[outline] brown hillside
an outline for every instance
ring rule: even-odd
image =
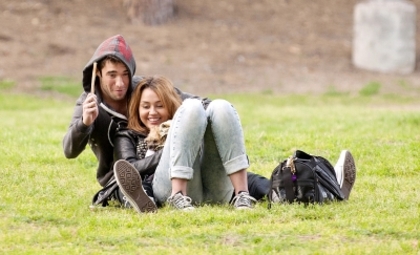
[[[82,69],[100,43],[109,36],[121,33],[130,44],[135,54],[138,75],[162,74],[172,79],[177,86],[187,91],[198,94],[235,92],[272,91],[284,93],[324,92],[334,86],[337,90],[355,92],[369,82],[377,81],[382,83],[386,92],[402,89],[401,82],[405,83],[404,92],[420,93],[420,80],[418,69],[411,75],[388,75],[356,70],[351,63],[353,8],[358,1],[352,0],[341,1],[321,0],[314,1],[302,0],[249,0],[211,1],[177,0],[177,17],[169,24],[157,27],[148,27],[141,24],[128,24],[121,0],[92,0],[88,1],[78,0],[55,1],[49,0],[2,0],[0,4],[2,28],[0,32],[0,79],[9,79],[17,81],[20,89],[34,90],[38,87],[37,77],[47,75],[72,77],[81,81]],[[417,31],[417,44],[420,37]],[[420,0],[415,0],[417,7]]]

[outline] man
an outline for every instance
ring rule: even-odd
[[[113,155],[113,148],[112,139],[117,129],[122,125],[126,125],[127,106],[129,98],[134,85],[139,82],[132,79],[136,69],[136,63],[131,50],[124,38],[120,34],[107,39],[101,43],[83,70],[83,78],[82,83],[84,91],[77,100],[72,119],[68,130],[63,139],[63,145],[64,153],[67,158],[76,158],[85,148],[88,142],[92,150],[98,160],[97,177],[98,183],[105,188],[96,194],[93,201],[93,205],[101,204],[104,206],[108,205],[108,201],[113,198],[125,206],[130,206],[124,200],[124,196],[120,193],[112,173]],[[97,63],[98,68],[95,74],[95,92],[91,93],[92,74],[94,63]],[[149,197],[144,195],[145,202],[152,203]]]
[[[116,201],[126,207],[131,207],[118,187],[113,174],[113,139],[118,128],[126,125],[128,103],[132,90],[142,78],[135,76],[136,62],[129,46],[121,35],[115,35],[102,42],[84,68],[82,84],[84,91],[77,100],[72,119],[68,130],[63,139],[63,145],[64,153],[67,158],[76,158],[85,148],[89,144],[99,163],[97,170],[97,180],[103,188],[94,196],[92,206],[101,204],[105,206],[111,201]],[[248,172],[248,183],[251,195],[259,200],[269,192],[269,179]],[[157,209],[152,199],[151,183],[143,183],[143,189],[139,190],[135,208],[139,208],[139,212],[153,211]],[[95,92],[91,93],[92,72],[95,61],[98,67],[95,75]],[[182,99],[193,97],[199,98],[190,94],[179,91]],[[157,164],[157,162],[145,162],[151,165]],[[203,99],[204,103],[209,100]]]

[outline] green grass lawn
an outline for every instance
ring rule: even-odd
[[[0,92],[0,185],[2,192],[0,196],[0,251],[4,254],[380,254],[419,254],[420,246],[420,181],[420,104],[417,99],[395,95],[362,94],[354,95],[331,93],[319,96],[276,96],[267,94],[210,96],[229,99],[239,112],[245,133],[246,144],[251,163],[250,171],[269,177],[275,166],[298,149],[328,158],[334,165],[342,149],[349,149],[355,158],[357,167],[357,179],[349,201],[345,202],[305,207],[301,205],[277,205],[268,211],[266,201],[260,203],[252,211],[236,211],[227,206],[203,206],[192,212],[185,213],[164,208],[155,214],[137,214],[136,211],[110,207],[91,211],[89,207],[93,194],[100,189],[95,177],[96,161],[89,148],[76,159],[68,160],[64,157],[61,142],[71,118],[75,99],[64,101]]]

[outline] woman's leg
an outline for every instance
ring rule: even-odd
[[[239,117],[236,111],[230,103],[224,100],[215,100],[211,102],[206,110],[209,124],[204,139],[204,152],[202,164],[202,176],[205,195],[205,199],[215,202],[221,202],[226,203],[232,198],[233,187],[236,193],[242,191],[248,191],[246,170],[249,166],[249,162],[246,153],[243,132]]]
[[[199,100],[195,99],[186,99],[176,113],[173,119],[163,151],[161,159],[154,176],[153,187],[155,198],[160,204],[165,202],[172,192],[172,186],[171,179],[174,178],[188,180],[187,191],[187,195],[191,197],[195,203],[203,201],[200,167],[200,161],[202,153],[202,143],[207,124],[207,119],[204,108]],[[182,186],[175,184],[175,189],[183,189]]]

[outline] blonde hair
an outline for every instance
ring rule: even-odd
[[[163,105],[167,110],[169,115],[169,119],[172,119],[176,111],[179,107],[181,105],[182,101],[180,97],[176,91],[171,81],[165,77],[161,76],[153,76],[149,77],[146,77],[141,80],[136,87],[133,92],[130,99],[128,113],[128,128],[144,134],[149,133],[149,128],[147,128],[140,118],[139,112],[139,108],[142,94],[145,89],[148,88],[155,92],[161,101]]]

